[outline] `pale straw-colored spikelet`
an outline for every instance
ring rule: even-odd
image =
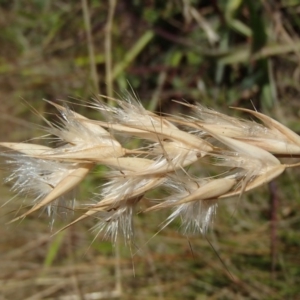
[[[75,189],[97,165],[104,165],[108,170],[105,175],[106,183],[100,187],[100,192],[92,194],[90,201],[75,205],[74,209],[84,206],[86,210],[82,215],[68,224],[64,228],[90,217],[96,219],[96,225],[92,229],[115,242],[120,233],[127,242],[134,238],[134,215],[138,212],[154,212],[163,209],[170,209],[170,215],[166,220],[161,222],[163,228],[177,218],[181,219],[183,233],[206,232],[216,212],[218,200],[236,196],[241,197],[243,193],[256,188],[276,178],[288,167],[298,166],[283,164],[279,159],[283,157],[300,156],[300,137],[285,126],[269,117],[258,112],[240,108],[234,108],[260,120],[260,124],[254,121],[231,117],[199,105],[180,103],[189,107],[191,111],[190,116],[162,116],[146,110],[139,102],[131,97],[124,100],[114,100],[117,106],[111,107],[98,100],[88,105],[99,113],[99,119],[91,120],[75,112],[68,107],[49,102],[58,110],[59,123],[52,123],[46,120],[48,133],[59,142],[59,146],[51,147],[28,143],[0,143],[3,148],[2,155],[11,174],[7,176],[6,182],[12,183],[12,191],[33,198],[31,209],[15,218],[11,222],[18,220],[41,208],[46,208],[52,219],[59,213],[57,209],[67,197],[69,192]],[[162,189],[169,194],[159,199],[152,199],[150,191]],[[219,168],[219,175],[207,175],[209,164]],[[121,137],[126,134],[127,140]],[[201,169],[205,166],[205,174]]]
[[[57,161],[51,161],[43,159],[37,157],[51,150],[51,148],[35,144],[21,143],[17,144],[11,143],[1,143],[1,145],[18,152],[16,153],[4,153],[2,154],[8,158],[6,162],[8,164],[11,174],[6,178],[6,182],[13,182],[12,190],[20,194],[28,194],[34,197],[33,201],[35,206],[21,216],[15,219],[21,218],[39,209],[39,208],[47,206],[48,215],[52,215],[57,210],[60,198],[63,196],[74,187],[77,186],[84,176],[88,174],[90,167],[88,164],[76,163],[68,163]],[[53,201],[57,201],[54,206]]]

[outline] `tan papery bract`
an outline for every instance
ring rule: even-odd
[[[247,112],[255,116],[259,119],[269,128],[274,130],[274,129],[281,133],[282,137],[288,141],[292,142],[296,145],[300,146],[300,137],[294,132],[282,124],[275,120],[261,113],[247,109],[241,108],[234,108],[234,109]]]
[[[44,146],[38,144],[24,143],[16,143],[2,142],[1,141],[0,146],[8,148],[14,151],[16,151],[32,157],[38,156],[43,154],[51,149],[50,147]]]
[[[291,143],[287,141],[263,138],[248,137],[240,138],[242,137],[238,137],[234,139],[237,139],[245,143],[250,144],[265,150],[274,154],[281,155],[279,154],[286,155],[300,155],[300,146]]]
[[[57,149],[49,151],[39,155],[38,157],[42,159],[46,159],[63,161],[82,162],[101,162],[106,159],[120,157],[125,155],[125,150],[121,147],[110,146],[106,146],[100,145],[102,146],[95,146],[91,147],[87,146],[86,148],[80,150],[76,147],[68,147],[61,149]]]
[[[223,194],[218,198],[222,199],[237,196],[241,196],[242,193],[247,192],[259,187],[260,186],[268,183],[280,175],[285,171],[286,167],[285,165],[277,165],[272,167],[271,167],[267,170],[256,177],[246,183],[245,187],[241,187],[234,191]]]
[[[230,191],[237,182],[234,178],[221,178],[219,179],[215,179],[208,182],[204,184],[194,191],[188,196],[178,201],[170,202],[164,202],[145,210],[145,212],[148,212],[166,208],[180,205],[186,203],[197,201],[206,200],[211,200],[218,199],[222,195]]]

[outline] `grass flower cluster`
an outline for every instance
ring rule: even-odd
[[[204,107],[180,102],[180,104],[189,107],[191,115],[178,116],[170,115],[161,115],[148,111],[135,99],[129,97],[124,100],[114,100],[116,106],[110,106],[98,100],[88,105],[99,113],[99,120],[91,120],[71,110],[68,106],[50,102],[57,109],[60,122],[53,123],[46,120],[48,137],[54,147],[40,145],[32,143],[17,143],[1,142],[2,152],[10,173],[5,182],[12,183],[12,191],[17,194],[29,196],[33,199],[32,208],[11,221],[19,220],[40,209],[45,209],[52,220],[59,214],[84,206],[85,212],[78,218],[69,223],[66,227],[91,216],[98,220],[94,230],[115,242],[119,234],[127,241],[132,241],[134,237],[134,215],[138,212],[147,212],[169,209],[171,214],[162,224],[163,228],[179,217],[181,219],[183,234],[198,232],[205,234],[215,215],[219,200],[234,197],[240,197],[245,192],[255,189],[279,176],[287,168],[298,164],[285,164],[280,161],[280,157],[300,156],[300,137],[288,128],[271,118],[256,111],[239,108],[235,108],[259,120],[259,122],[234,118]],[[77,204],[68,193],[75,189],[97,165],[107,166],[106,182],[101,188],[101,193],[95,193],[89,202]],[[201,172],[201,165],[214,165],[218,172],[213,174]],[[164,195],[161,199],[154,198],[152,191],[157,189],[164,189]]]

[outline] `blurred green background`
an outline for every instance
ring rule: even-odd
[[[188,112],[171,100],[183,100],[192,103],[197,102],[225,113],[236,115],[228,106],[255,108],[285,124],[296,132],[300,132],[299,116],[300,112],[300,0],[277,1],[225,0],[221,1],[171,0],[167,1],[149,0],[66,1],[34,0],[27,1],[0,0],[0,141],[23,141],[42,134],[37,125],[43,122],[32,110],[51,118],[54,111],[43,99],[63,99],[73,102],[78,100],[89,101],[97,94],[120,97],[133,89],[147,109],[175,114]],[[300,213],[299,170],[288,170],[280,179],[243,197],[241,201],[234,199],[220,203],[214,227],[205,238],[200,235],[187,238],[181,235],[176,223],[153,237],[168,212],[136,216],[136,244],[131,247],[120,245],[116,249],[99,237],[93,242],[95,234],[89,230],[95,221],[91,220],[76,225],[58,236],[51,237],[49,221],[44,214],[35,214],[16,224],[5,226],[27,199],[15,198],[0,209],[0,299],[256,299],[300,299],[300,266],[299,245]],[[99,174],[93,174],[77,191],[77,199],[87,199],[99,184]],[[13,196],[5,184],[1,189],[1,205]],[[96,114],[83,107],[78,107],[76,111],[97,118]],[[53,230],[60,228],[64,221],[56,221]],[[6,170],[2,163],[1,172]],[[214,251],[207,240],[213,244]]]

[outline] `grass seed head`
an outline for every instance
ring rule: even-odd
[[[95,165],[104,165],[113,170],[105,172],[106,182],[86,205],[87,209],[84,214],[68,224],[65,228],[89,217],[97,218],[97,223],[94,228],[96,232],[110,238],[115,242],[119,234],[127,241],[132,241],[134,233],[133,217],[138,205],[142,205],[150,191],[162,189],[170,190],[170,196],[159,199],[147,199],[154,204],[143,211],[147,212],[170,208],[174,210],[164,223],[164,227],[177,218],[181,218],[183,232],[206,232],[216,212],[217,200],[240,195],[272,180],[281,174],[287,166],[294,167],[299,165],[283,165],[275,155],[283,155],[300,154],[300,139],[298,135],[280,123],[260,113],[242,109],[258,118],[263,124],[231,117],[198,105],[182,104],[190,107],[194,116],[163,116],[147,111],[136,99],[128,97],[126,101],[115,100],[117,106],[111,107],[99,101],[89,106],[97,110],[102,120],[91,120],[73,111],[67,107],[50,102],[59,112],[59,123],[52,123],[46,120],[48,127],[47,132],[55,136],[60,143],[57,147],[49,147],[28,143],[17,143],[1,142],[0,146],[10,150],[2,152],[11,173],[5,181],[12,184],[12,190],[18,194],[32,195],[33,199],[33,207],[13,221],[26,216],[41,208],[47,207],[48,214],[54,215],[55,209],[71,190],[78,186]],[[202,166],[206,171],[210,164],[218,168],[221,172],[215,176],[202,172]],[[125,134],[136,142],[128,144],[119,140],[120,134]]]

